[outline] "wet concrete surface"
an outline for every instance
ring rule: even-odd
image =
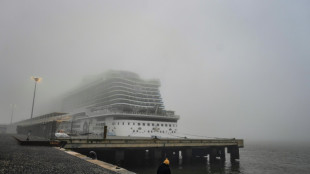
[[[18,141],[11,135],[7,134],[0,134],[0,174],[50,174],[61,173],[82,174],[86,174],[90,173],[95,174],[105,174],[116,173],[110,171],[106,169],[73,156],[69,155],[64,152],[57,149],[53,147],[41,146],[23,146],[19,145]]]

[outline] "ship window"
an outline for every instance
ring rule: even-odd
[[[147,123],[147,126],[150,126],[150,123]]]
[[[160,125],[163,126],[163,124]]]
[[[119,125],[119,121],[117,124]]]
[[[124,121],[123,124],[124,126]]]
[[[167,124],[165,124],[165,127],[167,127]]]
[[[171,124],[169,124],[169,127],[171,127]]]
[[[154,126],[154,123],[152,123],[152,126]]]
[[[156,125],[159,126],[159,124]]]
[[[143,123],[143,126],[145,126],[145,123]]]
[[[135,125],[135,123],[132,124]]]
[[[128,122],[128,125],[130,125],[130,122]]]
[[[140,126],[140,123],[138,123],[138,126]]]

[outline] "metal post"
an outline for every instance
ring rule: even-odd
[[[41,80],[41,78],[39,77],[33,77],[31,78],[35,81],[35,85],[33,99],[32,106],[31,115],[30,124],[28,132],[27,140],[29,140],[29,138],[31,134],[32,119],[33,116],[34,104],[35,99],[36,89],[37,82],[40,82]]]
[[[88,130],[87,135],[87,142],[88,142],[90,131],[90,123],[91,125],[90,121],[90,117],[88,115],[89,120],[88,124],[88,128],[87,132]]]
[[[106,139],[107,133],[107,126],[104,126],[103,139]]]
[[[37,81],[35,81],[35,85],[33,99],[32,107],[31,114],[31,120],[33,116],[34,103],[35,99],[36,89]]]
[[[31,120],[33,116],[34,103],[35,99],[36,89],[37,82],[40,82],[42,78],[38,77],[33,77],[31,78],[35,81],[35,85],[33,99],[32,107],[31,116]]]
[[[11,122],[10,123],[12,126],[12,122],[14,111],[14,109],[16,105],[14,104],[10,105],[12,106],[11,118]]]

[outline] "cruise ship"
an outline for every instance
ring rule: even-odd
[[[108,71],[87,82],[81,87],[74,90],[65,96],[62,106],[62,111],[70,114],[64,114],[64,118],[70,117],[70,121],[64,121],[59,124],[57,131],[78,135],[83,134],[102,135],[104,130],[104,126],[107,126],[107,134],[111,136],[158,137],[173,137],[177,132],[177,121],[181,118],[172,111],[165,109],[159,90],[160,85],[160,81],[156,79],[143,79],[136,73],[125,71]]]

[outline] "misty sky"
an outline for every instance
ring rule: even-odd
[[[178,130],[183,133],[214,137],[234,137],[249,140],[289,140],[310,141],[310,1],[306,0],[253,0],[219,0],[183,1],[177,0],[131,1],[81,1],[75,0],[29,1],[0,0],[0,75],[1,79],[0,96],[0,123],[10,123],[11,104],[16,104],[13,121],[30,118],[34,83],[29,77],[38,75],[44,79],[38,86],[34,114],[35,116],[57,110],[61,96],[79,84],[85,76],[96,75],[111,69],[137,72],[143,78],[157,78],[161,80],[161,92],[166,109],[175,110],[181,117]]]

